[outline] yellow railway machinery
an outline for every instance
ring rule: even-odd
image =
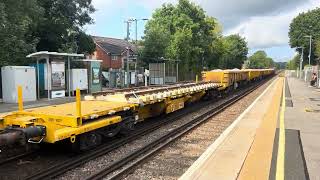
[[[219,70],[215,70],[202,72],[202,80],[206,82],[210,82],[219,83],[223,86],[218,89],[221,90],[236,89],[239,85],[246,82],[249,76],[247,71],[239,70],[240,69],[227,70],[223,70],[217,69]]]
[[[97,95],[86,96],[85,99],[89,101],[94,101],[98,100],[116,102],[124,102],[138,106],[137,111],[137,116],[138,121],[142,121],[147,118],[156,116],[165,113],[167,114],[183,108],[184,108],[185,104],[191,103],[199,100],[206,95],[211,95],[217,92],[217,89],[222,86],[216,83],[208,82],[200,82],[198,83],[189,83],[173,85],[169,86],[128,92],[115,93],[104,95],[100,93]]]
[[[54,143],[68,138],[73,143],[80,139],[83,143],[79,145],[85,149],[85,144],[91,144],[88,146],[99,144],[101,140],[101,135],[107,136],[113,133],[112,129],[108,128],[115,124],[124,123],[123,126],[128,122],[133,122],[136,105],[123,102],[93,101],[80,101],[80,93],[78,92],[76,102],[30,109],[26,110],[20,110],[16,112],[9,113],[0,119],[0,126],[5,129],[0,135],[0,146],[4,144],[10,144],[18,142],[25,144],[26,142],[33,143],[40,143],[43,141],[49,143]],[[94,130],[100,130],[96,132],[87,134],[88,132],[92,132]]]
[[[130,89],[119,90],[112,92],[100,92],[87,96],[81,101],[79,89],[77,90],[76,97],[76,102],[30,109],[24,110],[22,99],[22,90],[18,87],[18,111],[4,114],[0,118],[0,147],[14,144],[41,143],[55,143],[63,141],[70,142],[72,146],[77,149],[84,150],[100,144],[105,137],[111,137],[119,133],[126,133],[134,130],[134,125],[139,122],[151,117],[171,113],[183,108],[187,105],[200,100],[215,97],[222,92],[227,93],[231,90],[252,81],[258,80],[274,73],[274,69],[235,69],[231,70],[217,70],[202,72],[202,82],[177,84],[173,85],[142,88],[134,90]]]
[[[249,81],[253,81],[261,79],[265,76],[267,76],[273,74],[274,74],[275,70],[273,69],[245,69],[242,71],[248,72]]]
[[[198,83],[190,83],[133,91],[129,91],[119,92],[85,96],[84,101],[80,100],[80,91],[77,91],[76,102],[30,109],[24,110],[22,102],[22,93],[19,93],[19,111],[5,114],[0,119],[0,129],[4,129],[0,133],[0,146],[2,146],[19,143],[21,144],[46,142],[47,143],[54,143],[62,141],[70,141],[74,147],[84,150],[100,144],[104,137],[110,137],[120,132],[127,132],[133,130],[134,123],[165,113],[167,114],[183,108],[187,104],[197,101],[205,97],[216,93],[218,88],[222,86],[216,83],[208,82],[200,82]]]

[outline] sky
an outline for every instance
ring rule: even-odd
[[[289,27],[291,20],[299,14],[320,6],[319,0],[231,0],[190,0],[200,6],[206,11],[207,15],[217,18],[222,25],[224,35],[238,34],[245,38],[248,43],[249,49],[249,55],[258,50],[265,50],[268,55],[278,62],[282,62],[290,60],[295,54],[294,49],[291,49],[288,43],[289,40],[288,35]],[[126,27],[125,20],[132,18],[142,19],[143,18],[151,18],[153,11],[164,3],[177,3],[177,0],[91,0],[97,11],[92,15],[94,23],[85,27],[86,32],[92,35],[120,38],[126,37]],[[143,36],[145,21],[138,21],[138,40]],[[130,38],[135,39],[135,26],[132,25],[130,29]]]

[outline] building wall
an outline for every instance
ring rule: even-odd
[[[116,60],[112,60],[111,56],[109,55],[98,46],[96,46],[96,52],[94,54],[95,58],[99,60],[100,60],[104,61],[102,63],[102,67],[103,69],[107,69],[111,68],[113,69],[117,69],[121,68],[121,62],[122,64],[121,58],[123,57],[119,56],[118,55]]]

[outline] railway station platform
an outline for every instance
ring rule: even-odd
[[[278,77],[263,92],[207,149],[180,178],[182,180],[196,179],[200,180],[219,179],[243,179],[247,180],[256,179],[283,179],[296,180],[313,179],[320,180],[320,143],[316,143],[320,138],[320,90],[313,87],[309,87],[304,81],[290,77]]]

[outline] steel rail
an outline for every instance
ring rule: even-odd
[[[182,118],[190,113],[195,112],[201,108],[205,107],[208,105],[213,103],[208,101],[198,106],[198,108],[187,108],[183,109],[164,118],[163,116],[156,119],[161,119],[161,120],[150,123],[144,128],[139,129],[129,136],[121,139],[116,139],[107,143],[111,143],[107,145],[104,144],[84,154],[79,155],[66,160],[61,163],[58,163],[29,176],[25,178],[29,180],[51,179],[65,173],[66,172],[80,166],[85,163],[89,161],[104,155],[142,136],[152,132],[165,124],[173,122],[174,120]],[[265,80],[248,87],[236,92],[246,91],[249,87],[255,86],[264,82]],[[213,102],[218,104],[221,100],[217,102]],[[222,99],[223,102],[226,99]],[[147,123],[149,122],[144,122]]]
[[[56,164],[29,176],[25,179],[35,180],[46,179],[50,179],[58,176],[85,163],[96,158],[106,154],[142,136],[150,133],[154,131],[165,124],[173,122],[175,119],[179,119],[185,116],[190,113],[197,111],[197,110],[207,106],[208,104],[212,104],[212,102],[204,102],[203,104],[199,104],[197,108],[191,108],[191,107],[179,110],[178,112],[171,114],[167,117],[162,116],[158,118],[151,123],[147,124],[145,128],[142,128],[134,132],[130,136],[119,139],[115,139],[114,141],[108,142],[109,143],[106,147],[105,142],[104,144],[88,152],[64,161],[61,163]],[[149,122],[144,122],[147,123]]]
[[[33,150],[35,151],[26,152],[13,156],[7,158],[1,161],[0,162],[0,166],[6,165],[7,164],[13,161],[19,160],[20,159],[25,158],[29,156],[35,155],[38,151],[37,150]]]
[[[264,80],[254,85],[249,87],[248,89],[237,95],[232,97],[226,101],[222,103],[216,107],[194,118],[190,121],[186,123],[181,126],[176,128],[163,136],[131,153],[127,155],[123,158],[119,160],[112,163],[96,173],[86,178],[92,180],[102,179],[107,176],[112,175],[107,179],[120,179],[124,175],[133,170],[133,168],[143,161],[156,153],[169,144],[173,142],[187,133],[221,112],[231,105],[235,103],[255,90],[267,81]]]

